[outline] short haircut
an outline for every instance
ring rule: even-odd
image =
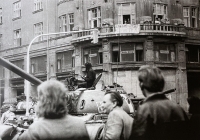
[[[86,62],[85,64],[86,70],[89,70],[92,66],[93,65],[89,62]]]
[[[120,108],[123,104],[123,100],[121,96],[120,97],[120,93],[112,91],[107,91],[105,94],[105,95],[110,94],[111,99],[109,99],[113,102],[117,101],[115,102],[117,102],[117,106],[120,106]]]
[[[148,66],[141,66],[139,70],[138,71],[138,77],[139,81],[143,83],[143,84],[141,88],[144,88],[150,92],[161,92],[163,90],[165,83],[164,77],[160,69],[154,66],[150,66],[146,65]]]
[[[48,80],[50,81],[46,81],[39,85],[37,89],[38,93],[38,102],[36,112],[39,117],[43,117],[45,118],[52,119],[61,118],[67,114],[66,96],[67,89],[64,84],[56,80]]]
[[[189,113],[194,114],[199,114],[200,112],[200,107],[199,109],[200,103],[200,99],[199,98],[195,96],[191,96],[190,98],[189,96],[187,100],[189,104]]]

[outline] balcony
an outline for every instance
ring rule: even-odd
[[[200,37],[200,29],[196,28],[192,28],[186,27],[185,31],[187,36],[190,38],[195,39],[199,39]]]
[[[125,36],[142,35],[154,35],[173,36],[186,36],[185,29],[185,27],[181,25],[160,24],[139,24],[135,25],[127,24],[123,24],[121,25],[109,26],[105,27],[101,27],[99,30],[99,38],[109,37],[120,36]],[[85,31],[81,31],[78,33],[73,33],[72,38],[72,43],[79,42],[92,39],[92,32],[89,30]]]
[[[93,39],[92,38],[92,31],[88,30],[84,31],[86,30],[82,31],[81,31],[77,33],[73,33],[72,36],[72,42],[71,40],[72,43],[84,41]]]

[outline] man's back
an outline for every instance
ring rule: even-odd
[[[136,139],[146,139],[160,139],[162,136],[162,139],[166,138],[167,140],[170,139],[165,136],[175,136],[170,134],[173,133],[177,134],[178,137],[180,131],[184,131],[177,128],[182,128],[182,126],[187,126],[187,124],[188,118],[185,112],[180,106],[175,103],[172,102],[165,97],[165,95],[157,94],[153,94],[148,97],[147,97],[139,108],[133,125],[133,130],[132,137]],[[173,130],[174,131],[169,131],[169,130]]]

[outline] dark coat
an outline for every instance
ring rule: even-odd
[[[86,71],[86,77],[84,78],[87,83],[87,88],[92,87],[93,84],[96,78],[96,74],[94,70],[93,70],[91,67],[89,71]]]
[[[132,140],[136,140],[140,139],[145,140],[160,140],[158,139],[167,140],[172,140],[177,138],[180,139],[179,135],[185,132],[187,133],[187,130],[180,130],[183,128],[188,125],[188,117],[183,109],[177,104],[167,99],[165,95],[161,94],[152,94],[144,100],[142,104],[139,107],[136,116],[134,120],[131,138]]]
[[[191,139],[194,140],[200,140],[200,114],[193,114],[190,119],[190,127]]]
[[[89,140],[89,137],[86,128],[85,124],[80,118],[69,115],[66,116],[60,119],[39,119],[39,120],[34,122],[29,128],[29,129],[24,132],[18,139],[21,140]]]

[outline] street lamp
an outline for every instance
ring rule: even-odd
[[[83,31],[78,31],[62,32],[53,33],[43,34],[39,35],[34,38],[33,38],[28,47],[27,52],[27,72],[29,75],[30,71],[30,66],[29,68],[30,62],[30,56],[29,54],[32,43],[38,38],[44,36],[57,35],[64,34],[68,34],[77,33],[85,31],[90,31],[92,30],[81,30]],[[27,91],[26,98],[26,116],[30,115],[29,114],[28,109],[29,109],[28,105],[29,107],[29,99],[30,95],[29,97],[30,91],[30,83],[27,79],[25,82],[26,86],[26,93]],[[95,30],[96,30],[98,29],[93,29],[92,31]],[[95,34],[95,36],[97,35],[98,37],[98,34]],[[93,39],[95,38],[93,37],[92,37]],[[93,35],[94,37],[94,34]]]

